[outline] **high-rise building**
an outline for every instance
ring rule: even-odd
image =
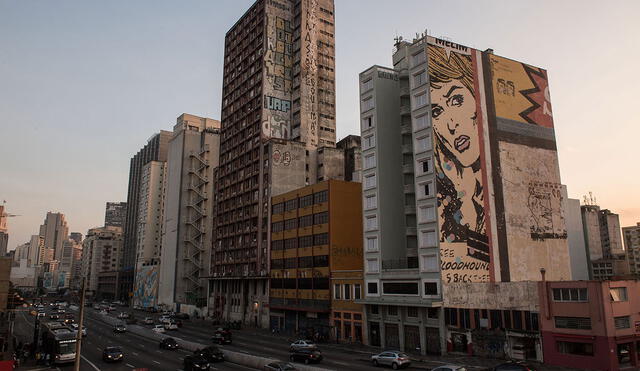
[[[72,260],[70,276],[70,287],[73,289],[77,289],[81,288],[82,274],[82,243],[75,242],[72,248]]]
[[[4,205],[0,205],[0,257],[4,257],[7,253],[8,243],[8,237],[9,237],[8,233],[7,220],[8,216],[4,210]]]
[[[627,255],[624,250],[620,229],[619,216],[606,209],[602,209],[597,205],[590,203],[581,206],[581,210],[589,269],[589,275],[590,279],[601,280],[609,280],[617,276],[623,276],[630,273],[630,267],[627,261]]]
[[[15,252],[13,258],[14,262],[18,263],[23,259],[28,259],[29,249],[30,244],[29,243],[25,243],[20,245],[16,247]]]
[[[640,222],[635,226],[623,227],[622,232],[626,254],[631,274],[636,275],[640,275]]]
[[[69,234],[69,238],[72,240],[73,240],[79,244],[83,243],[82,242],[82,233],[76,232],[72,232]]]
[[[127,204],[126,202],[107,202],[105,210],[105,226],[123,227],[125,221]]]
[[[566,200],[565,209],[565,217],[567,229],[567,239],[569,247],[569,252],[571,264],[571,280],[588,280],[590,271],[585,242],[584,228],[582,222],[580,200],[568,198],[566,190],[563,194]]]
[[[53,259],[60,261],[62,257],[63,246],[63,242],[68,239],[69,231],[65,217],[65,215],[61,213],[47,212],[44,222],[40,227],[40,231],[39,235],[44,239],[44,248],[53,251]]]
[[[120,265],[123,241],[122,236],[122,229],[119,227],[100,227],[89,230],[83,242],[82,251],[82,277],[86,277],[86,291],[95,298],[100,296],[98,291],[100,274],[105,273],[117,273]],[[115,299],[116,295],[109,295],[107,299]],[[122,296],[126,296],[125,292]]]
[[[361,182],[362,161],[361,154],[362,156],[361,137],[356,135],[349,135],[337,143],[337,148],[340,148],[344,153],[344,163],[345,169],[344,176],[344,180],[349,181]]]
[[[148,140],[146,145],[135,155],[131,158],[130,165],[126,212],[125,222],[123,228],[123,251],[122,270],[119,276],[119,292],[128,293],[132,292],[136,259],[136,244],[138,237],[137,227],[138,225],[138,211],[143,168],[149,161],[155,161],[166,162],[167,154],[168,142],[171,137],[171,132],[165,131],[160,131],[160,133],[154,135]]]
[[[32,266],[37,265],[42,265],[45,261],[45,257],[44,238],[39,235],[32,235],[29,244],[29,260],[28,264]]]
[[[270,197],[317,182],[321,175],[324,180],[339,177],[324,170],[319,177],[318,147],[335,148],[335,110],[334,7],[333,0],[257,0],[225,35],[225,46],[221,130],[220,164],[217,172],[216,193],[215,243],[213,249],[210,288],[226,295],[226,300],[231,300],[230,279],[242,279],[238,288],[247,302],[265,301],[268,284]],[[238,306],[230,306],[230,312],[222,313],[225,318],[244,320],[249,318],[249,314],[238,312]]]
[[[205,308],[207,303],[207,281],[204,277],[208,276],[213,232],[213,193],[214,169],[218,166],[220,142],[220,121],[187,114],[178,117],[168,144],[168,151],[166,171],[166,190],[164,198],[163,232],[158,294],[158,303],[171,306],[178,303],[184,306],[189,305],[195,308]]]
[[[571,272],[561,184],[546,70],[494,55],[491,49],[484,52],[449,41],[423,35],[412,42],[398,41],[393,56],[393,68],[373,66],[360,74],[360,108],[361,112],[365,293],[369,342],[387,348],[414,349],[418,346],[421,352],[443,352],[447,349],[446,322],[451,323],[453,313],[442,311],[443,293],[450,286],[462,287],[491,282],[539,281],[541,268],[551,280],[570,280]]]

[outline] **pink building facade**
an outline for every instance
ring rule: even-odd
[[[540,308],[540,328],[543,346],[544,362],[548,364],[582,369],[613,370],[634,369],[640,366],[639,358],[640,348],[640,288],[640,282],[633,280],[619,281],[573,281],[555,282],[545,281],[539,282]]]

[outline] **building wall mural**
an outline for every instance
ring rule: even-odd
[[[158,265],[150,265],[146,266],[137,266],[133,297],[133,304],[143,307],[155,307],[158,303]]]
[[[291,15],[289,1],[284,1],[271,0],[266,3],[266,24],[265,32],[266,52],[264,58],[263,111],[262,120],[263,136],[285,139],[290,138],[291,122],[292,61],[293,53]]]
[[[437,177],[437,189],[440,247],[443,282],[489,282],[492,259],[489,235],[488,216],[488,190],[486,186],[486,176],[483,119],[478,73],[480,55],[478,51],[450,42],[429,37],[427,49],[430,84],[431,118],[434,130],[435,166]]]
[[[319,6],[317,0],[302,0],[301,41],[301,71],[300,92],[301,108],[300,117],[302,122],[306,123],[307,132],[301,132],[301,140],[305,142],[309,145],[314,146],[318,144],[318,124],[319,120],[317,83],[318,79],[318,16]]]

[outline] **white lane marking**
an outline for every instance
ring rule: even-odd
[[[155,360],[153,360],[153,362],[160,365],[161,363]]]
[[[81,355],[82,360],[83,359],[97,371],[101,371],[97,366],[90,361],[83,355]]]
[[[97,350],[102,351],[102,348],[98,347],[96,347]]]
[[[138,356],[139,354],[135,352],[132,352],[133,355]]]
[[[184,359],[184,357],[179,357],[179,358],[182,362]]]
[[[333,363],[339,364],[345,366],[349,366],[349,364],[345,362],[337,361],[333,361]]]
[[[127,366],[131,368],[135,368],[136,367],[128,363],[126,363],[126,367]]]
[[[162,353],[162,351],[158,350],[155,351],[158,353]]]

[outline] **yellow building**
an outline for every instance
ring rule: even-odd
[[[319,337],[343,340],[362,341],[362,306],[353,301],[362,297],[362,275],[363,265],[362,242],[362,218],[361,183],[329,180],[301,188],[272,198],[270,294],[270,325],[272,329],[293,334],[297,333],[302,337]]]

